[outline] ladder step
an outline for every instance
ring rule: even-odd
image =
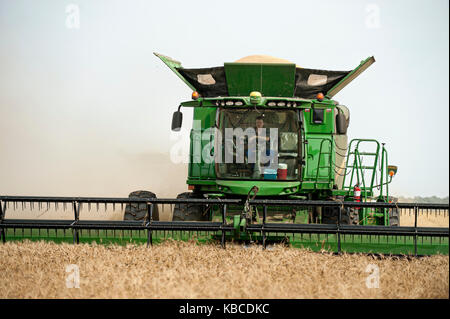
[[[374,156],[378,155],[376,154],[378,153],[363,152],[358,153],[361,155]],[[355,154],[355,152],[350,152],[349,155]]]
[[[360,169],[371,169],[373,170],[377,168],[373,166],[372,166],[359,166]],[[348,168],[355,167],[352,165],[348,165],[350,166],[345,166]]]
[[[361,191],[366,192],[371,192],[371,191],[370,187],[360,187]],[[349,185],[348,186],[344,186],[343,189],[344,190],[348,189],[349,191],[353,191],[353,186]]]

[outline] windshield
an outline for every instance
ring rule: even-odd
[[[216,173],[219,178],[228,179],[280,180],[298,180],[298,140],[299,124],[297,118],[297,110],[267,110],[245,109],[221,109],[219,115],[219,128],[216,140]]]

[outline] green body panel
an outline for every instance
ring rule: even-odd
[[[334,159],[334,151],[332,142],[328,136],[320,134],[311,134],[306,136],[308,142],[307,146],[306,163],[306,167],[304,171],[303,181],[316,181],[320,179],[322,181],[326,180],[331,182],[333,178],[330,169],[332,169],[331,163]]]
[[[201,154],[201,152],[194,152],[193,147],[201,147],[202,150],[206,148],[213,152],[214,142],[214,134],[209,134],[209,129],[214,127],[217,109],[216,107],[203,107],[201,108],[194,108],[194,125],[201,124],[196,130],[191,130],[190,141],[191,141],[190,152],[190,161],[188,171],[188,180],[215,180],[216,176],[214,162],[210,163],[206,163],[203,156],[194,157],[194,154]]]
[[[304,120],[305,130],[306,134],[318,133],[319,134],[328,134],[327,138],[330,138],[333,132],[334,128],[334,114],[335,104],[330,101],[327,103],[312,103],[312,109],[308,112],[303,112],[304,116]],[[323,110],[324,114],[324,119],[322,124],[317,124],[313,123],[313,109],[318,109]]]
[[[253,186],[257,186],[259,188],[258,195],[261,196],[271,196],[290,195],[296,193],[300,184],[299,181],[288,182],[272,181],[246,181],[224,180],[217,180],[216,182],[220,190],[227,194],[243,195],[247,195],[249,191]]]
[[[311,103],[312,108],[302,109],[303,121],[303,125],[306,145],[305,150],[305,163],[302,174],[302,183],[300,193],[309,193],[318,189],[327,190],[331,190],[334,180],[334,172],[332,164],[334,162],[335,152],[332,137],[334,129],[334,113],[335,105],[330,101],[327,103]],[[314,123],[312,114],[314,109],[319,109],[323,110],[324,118],[321,124]]]
[[[226,63],[224,64],[228,87],[228,92],[230,96],[248,96],[253,91],[259,91],[263,96],[284,97],[293,97],[295,86],[295,64],[283,64],[237,63]]]
[[[188,179],[187,184],[196,186],[201,191],[209,194],[210,196],[217,192],[230,195],[246,196],[251,188],[256,185],[259,189],[258,196],[277,196],[292,195],[297,193],[300,185],[300,181],[288,181],[284,182],[276,181],[265,181],[253,180],[249,181],[223,180],[218,179],[213,181],[211,181]]]

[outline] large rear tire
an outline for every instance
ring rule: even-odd
[[[400,216],[398,208],[394,208],[389,210],[389,225],[392,226],[400,226]]]
[[[124,220],[133,220],[142,221],[146,218],[147,214],[147,204],[143,203],[130,203],[132,204],[127,204],[125,209]],[[141,199],[150,198],[156,198],[156,195],[152,192],[141,190],[135,191],[129,194],[129,198],[143,198]],[[155,204],[153,210],[152,215],[152,219],[159,222],[159,212],[157,204]]]
[[[174,205],[173,216],[172,221],[209,221],[209,214],[206,212],[205,205],[193,204],[189,203],[189,204],[180,203]],[[199,195],[192,192],[186,192],[178,195],[176,199],[193,199],[198,198],[196,199],[204,198]]]
[[[389,225],[392,226],[400,226],[400,210],[396,207],[397,208],[389,209]],[[396,203],[398,202],[398,198],[394,197],[390,197],[390,202],[392,203]]]
[[[347,225],[359,225],[359,214],[358,210],[352,207],[345,207],[342,212],[341,217],[340,223]],[[322,212],[322,224],[337,224],[338,219],[339,215],[339,207],[323,207]]]
[[[396,206],[395,208],[391,208],[388,210],[389,218],[389,226],[393,226],[395,227],[400,226],[400,211]],[[396,203],[398,202],[398,198],[391,196],[389,198],[389,203]],[[382,202],[387,200],[386,199],[385,197],[384,200],[378,200],[378,202]]]

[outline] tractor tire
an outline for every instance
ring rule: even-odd
[[[351,225],[359,225],[359,211],[353,207],[346,207],[344,210],[345,213],[342,215],[342,219],[341,223]]]
[[[359,225],[359,214],[357,210],[352,207],[347,207],[342,211],[340,223],[346,225]],[[322,212],[322,224],[337,224],[339,213],[339,207],[323,207]]]
[[[395,227],[400,226],[400,212],[398,208],[397,207],[395,208],[389,209],[388,214],[389,212],[389,226],[393,226]],[[390,198],[389,202],[392,203],[396,203],[398,202],[398,198],[390,196],[389,198]],[[382,202],[387,200],[385,199],[383,200],[379,200],[376,202]]]
[[[178,204],[175,204],[174,207],[172,221],[209,221],[209,214],[205,213],[205,209],[204,205],[187,204],[182,203]],[[196,199],[204,198],[192,192],[186,192],[178,195],[176,199]]]
[[[143,203],[130,203],[132,204],[127,204],[125,209],[124,220],[129,220],[142,221],[146,219],[147,213],[147,204]],[[156,195],[152,192],[140,190],[139,191],[135,191],[129,194],[129,198],[156,198]],[[159,213],[158,206],[154,204],[152,215],[152,219],[159,222]]]

